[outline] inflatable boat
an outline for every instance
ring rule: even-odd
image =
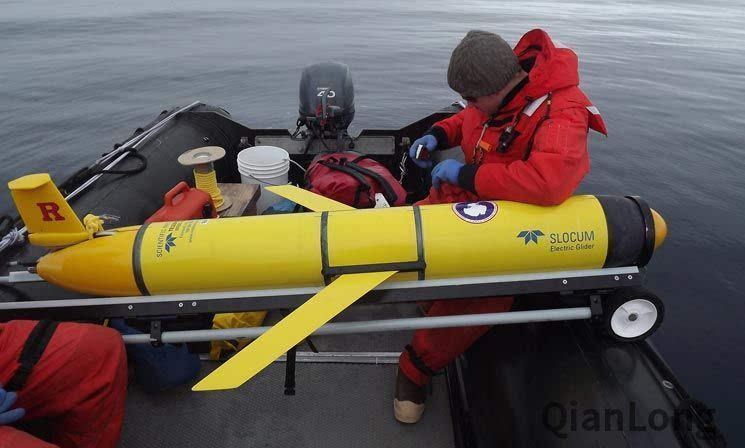
[[[9,185],[26,225],[18,217],[3,238],[0,319],[40,319],[102,321],[124,317],[150,332],[124,337],[127,343],[190,343],[195,351],[206,341],[251,337],[259,338],[201,381],[194,390],[235,388],[268,366],[284,355],[285,391],[312,388],[294,363],[335,363],[324,379],[334,385],[352,365],[374,363],[393,368],[398,353],[370,350],[362,338],[343,354],[296,352],[308,336],[384,334],[415,329],[489,324],[495,327],[433,383],[449,399],[429,406],[452,423],[447,436],[425,442],[433,446],[720,446],[723,441],[706,406],[690,397],[647,338],[663,323],[664,303],[644,286],[645,268],[667,233],[664,220],[639,197],[577,196],[554,208],[497,201],[444,205],[356,210],[292,186],[271,186],[268,190],[306,208],[294,214],[142,224],[163,205],[163,196],[179,182],[195,183],[192,168],[176,162],[183,151],[206,146],[222,147],[227,155],[214,163],[218,182],[240,183],[239,151],[263,145],[284,148],[293,161],[288,180],[301,186],[305,168],[318,153],[352,150],[377,159],[402,181],[410,204],[427,194],[428,174],[405,159],[409,145],[435,122],[461,109],[457,103],[399,129],[367,129],[353,137],[346,132],[354,114],[351,80],[324,78],[324,71],[305,70],[302,82],[297,130],[250,128],[232,119],[227,111],[198,102],[164,111],[114,149],[56,186],[44,175],[23,176]],[[516,308],[508,313],[427,318],[418,316],[412,302],[515,294]],[[262,310],[291,310],[276,326],[214,330],[209,325],[215,313]],[[117,219],[88,234],[82,222],[60,230],[54,216],[70,210],[73,220],[89,214]],[[365,437],[348,424],[326,428],[347,445]],[[353,406],[360,397],[338,397],[313,403],[314,410]],[[125,430],[122,446],[143,446],[141,424],[138,432]],[[173,243],[164,257],[165,237],[190,233],[189,244]],[[183,429],[168,439],[176,446],[191,446]],[[447,261],[454,251],[465,262],[455,271]],[[222,424],[242,426],[239,416],[230,415]],[[169,425],[166,417],[148,431],[156,432]],[[397,318],[380,319],[375,310],[384,309]],[[373,394],[391,385],[375,386],[363,377]],[[303,425],[301,416],[283,426]],[[327,297],[344,297],[335,307]],[[274,400],[301,400],[297,397],[275,396]],[[247,414],[257,404],[244,400]],[[393,430],[390,437],[413,437]],[[345,321],[350,314],[366,320]],[[320,87],[338,82],[339,88]]]

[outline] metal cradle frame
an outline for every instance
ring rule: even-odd
[[[644,271],[632,266],[628,267],[570,271],[394,282],[382,284],[361,298],[356,304],[375,304],[543,293],[581,293],[592,297],[586,307],[549,309],[517,312],[435,318],[397,319],[393,320],[327,324],[319,329],[318,334],[333,334],[492,324],[535,322],[554,320],[586,319],[603,314],[598,297],[603,291],[642,285]],[[35,301],[0,303],[0,319],[39,319],[72,320],[114,318],[152,318],[156,320],[161,317],[258,310],[296,308],[323,288],[321,287],[176,294],[145,296],[42,300]],[[143,338],[131,338],[133,342],[186,342],[224,339],[238,337],[255,337],[268,327],[246,329],[224,330],[199,330],[195,332],[161,332],[157,329]],[[33,276],[16,276],[15,282],[39,281]],[[5,284],[14,282],[5,277]]]

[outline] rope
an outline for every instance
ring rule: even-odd
[[[295,161],[291,159],[287,159],[289,162],[295,165],[303,171],[303,173],[306,173],[306,170],[302,165]]]
[[[92,237],[95,233],[99,232],[104,231],[103,225],[104,221],[99,216],[88,214],[83,219],[83,225],[85,226],[86,230]]]
[[[19,230],[15,228],[11,228],[8,233],[4,236],[0,242],[0,252],[11,246],[22,243],[24,240],[24,236]]]
[[[404,150],[403,153],[399,166],[400,172],[399,183],[403,183],[403,180],[406,174],[406,162],[408,158],[408,150]]]
[[[103,225],[105,221],[113,221],[115,222],[120,220],[120,216],[105,214],[99,215],[87,214],[83,219],[83,224],[86,230],[89,234],[89,238],[93,238],[97,232],[104,232],[105,230]]]
[[[216,174],[214,170],[207,173],[201,173],[193,171],[197,188],[206,192],[211,195],[215,208],[218,209],[224,204],[224,200],[217,184]]]

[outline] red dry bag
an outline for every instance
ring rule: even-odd
[[[381,193],[390,206],[400,206],[406,203],[406,191],[385,166],[371,158],[352,152],[326,154],[316,157],[307,170],[305,179],[306,189],[321,195],[356,208],[370,208],[375,206],[376,202],[375,197],[376,193]]]

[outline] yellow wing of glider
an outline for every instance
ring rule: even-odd
[[[314,211],[331,211],[354,210],[354,208],[342,203],[336,201],[311,192],[291,185],[274,186],[266,187],[269,191],[292,201]]]
[[[238,387],[262,370],[271,363],[365,294],[396,273],[396,271],[379,272],[342,275],[222,365],[194,386],[192,391],[203,391],[229,389]]]

